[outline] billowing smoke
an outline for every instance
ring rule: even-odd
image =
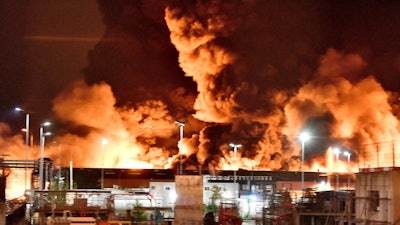
[[[59,121],[70,124],[70,126],[76,128],[76,132],[58,136],[57,141],[68,149],[71,154],[78,155],[73,157],[79,159],[77,163],[79,167],[99,167],[99,162],[103,162],[104,156],[104,166],[108,167],[163,168],[168,167],[170,163],[167,161],[170,155],[167,147],[159,147],[154,145],[158,139],[169,139],[174,134],[175,126],[172,119],[169,115],[165,105],[161,101],[151,100],[138,104],[136,108],[115,107],[115,99],[109,85],[102,83],[90,86],[81,81],[74,84],[59,95],[54,101],[54,105],[53,109],[58,116]],[[103,146],[102,142],[103,138],[107,139],[107,143]]]
[[[199,168],[273,170],[298,170],[300,165],[300,142],[297,138],[302,131],[308,131],[312,137],[306,147],[306,163],[309,169],[337,169],[332,163],[332,147],[339,146],[348,149],[357,158],[374,156],[358,155],[359,145],[388,141],[399,141],[399,115],[398,93],[385,90],[376,71],[383,65],[379,58],[378,43],[355,39],[364,36],[346,31],[339,37],[340,19],[330,21],[332,9],[338,10],[337,4],[318,1],[296,2],[255,0],[211,1],[162,1],[154,0],[132,1],[110,1],[98,0],[107,29],[103,37],[88,55],[89,65],[83,70],[86,80],[78,81],[62,91],[54,101],[53,109],[58,121],[65,129],[58,132],[52,139],[58,143],[46,145],[46,155],[54,159],[73,160],[76,167],[109,167],[132,168],[178,168],[180,154],[185,169]],[[174,123],[175,119],[185,123],[183,140],[179,140],[179,127]],[[230,143],[241,144],[235,155]],[[393,55],[391,65],[398,65],[398,56]],[[17,140],[18,146],[23,149],[23,140]],[[102,138],[107,138],[108,144],[102,145]]]
[[[197,84],[198,93],[194,106],[195,112],[194,117],[202,121],[221,124],[207,127],[202,134],[213,133],[208,137],[203,137],[210,158],[229,165],[235,157],[228,148],[227,143],[234,141],[244,144],[244,149],[239,157],[244,162],[240,165],[248,169],[294,169],[298,164],[296,158],[297,150],[293,142],[302,130],[309,129],[320,144],[312,147],[313,154],[325,152],[333,145],[341,145],[350,149],[356,149],[360,143],[374,143],[384,140],[393,140],[397,138],[399,125],[388,102],[389,96],[373,76],[363,74],[367,64],[359,54],[344,54],[330,48],[318,61],[318,67],[313,73],[310,69],[312,65],[302,62],[300,58],[309,59],[307,48],[312,49],[310,42],[305,41],[300,37],[293,43],[288,42],[292,37],[280,37],[281,33],[293,28],[293,33],[298,33],[293,26],[294,18],[306,21],[312,19],[313,13],[291,15],[282,13],[285,28],[277,28],[267,12],[257,14],[258,8],[269,9],[260,1],[233,1],[228,2],[210,1],[196,1],[196,3],[184,1],[167,7],[165,16],[170,33],[171,40],[179,53],[179,64],[186,76],[191,77]],[[282,43],[292,48],[293,52],[288,53]],[[305,26],[300,27],[307,33],[309,27]],[[293,82],[299,83],[298,87],[292,86]],[[274,8],[279,6],[265,3]],[[310,80],[303,83],[306,76]],[[275,37],[288,39],[283,41]],[[255,32],[266,32],[261,35]]]
[[[23,159],[25,159],[25,153],[26,155],[25,146],[25,142],[23,138],[25,136],[21,135],[12,135],[12,132],[10,127],[7,123],[0,122],[0,145],[2,149],[1,158],[6,159],[10,156],[13,157],[17,157]]]
[[[315,78],[300,88],[297,94],[291,98],[289,102],[285,107],[285,113],[287,116],[287,131],[291,134],[301,129],[308,129],[317,131],[315,135],[316,141],[325,140],[325,145],[319,150],[325,150],[331,147],[340,146],[357,151],[361,144],[369,144],[387,141],[393,141],[399,139],[399,126],[398,119],[393,113],[393,109],[389,102],[391,93],[385,91],[372,75],[364,77],[359,76],[361,70],[365,67],[366,63],[358,54],[344,54],[332,49],[328,49],[327,53],[320,58],[320,65]]]
[[[90,65],[84,70],[89,84],[79,83],[56,98],[54,109],[61,119],[75,128],[75,135],[68,131],[61,142],[71,142],[85,150],[85,155],[91,154],[96,160],[82,161],[82,166],[99,166],[100,138],[105,137],[111,140],[107,145],[106,157],[108,161],[107,166],[118,167],[131,167],[132,163],[157,168],[178,167],[179,154],[183,155],[184,168],[251,169],[294,170],[299,169],[300,157],[299,133],[306,130],[312,134],[313,140],[307,143],[306,161],[324,167],[329,166],[326,154],[335,146],[345,147],[357,155],[358,145],[398,138],[399,125],[389,102],[393,94],[384,90],[375,77],[367,72],[368,64],[360,53],[336,50],[325,44],[322,38],[327,32],[317,18],[323,6],[319,4],[275,4],[265,1],[173,1],[155,5],[151,0],[133,4],[128,3],[99,1],[108,28],[104,37],[89,55]],[[179,129],[174,120],[185,121],[184,139],[179,141]],[[235,155],[229,143],[242,143]]]

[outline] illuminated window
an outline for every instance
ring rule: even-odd
[[[254,193],[261,193],[262,191],[262,189],[260,185],[251,185],[251,192]]]
[[[266,185],[265,186],[265,190],[273,190],[273,186],[270,184]]]

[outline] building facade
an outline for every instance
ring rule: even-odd
[[[400,221],[400,197],[400,167],[386,167],[384,168],[371,168],[361,169],[359,173],[356,176],[356,213],[355,217],[359,224],[398,224]]]

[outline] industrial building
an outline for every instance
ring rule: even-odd
[[[52,168],[45,169],[50,172],[43,181],[49,183],[47,191],[34,189],[27,192],[27,216],[31,224],[45,224],[46,220],[53,219],[54,224],[62,224],[62,220],[54,218],[77,217],[91,217],[101,221],[132,221],[135,210],[146,211],[148,221],[154,221],[154,210],[162,212],[164,221],[176,224],[186,224],[189,219],[191,224],[202,224],[201,218],[206,211],[218,210],[215,206],[221,205],[226,199],[235,199],[238,205],[240,217],[258,224],[353,224],[357,225],[378,224],[397,224],[400,220],[400,214],[397,210],[400,196],[397,187],[400,181],[400,167],[385,167],[381,168],[361,168],[357,174],[330,174],[319,172],[304,172],[304,182],[305,190],[301,191],[301,173],[290,171],[217,171],[211,174],[207,171],[184,170],[182,175],[176,175],[176,171],[155,169],[129,169],[63,168],[62,172],[66,178],[73,176],[73,185],[69,184],[69,179],[63,179],[62,189],[54,191],[53,184],[60,185],[59,181],[52,179],[50,173],[60,174]],[[33,169],[32,188],[38,185]],[[12,222],[14,212],[10,212],[7,219]],[[18,213],[20,217],[21,210],[13,210]],[[20,200],[17,207],[22,207]],[[101,182],[105,188],[100,189]]]
[[[203,182],[200,188],[202,206],[206,210],[214,204],[220,204],[221,199],[237,199],[240,206],[240,213],[243,218],[260,221],[265,220],[272,220],[270,216],[277,213],[279,203],[285,202],[284,214],[279,217],[274,216],[274,220],[285,218],[291,213],[290,220],[295,220],[294,214],[296,200],[302,195],[301,188],[301,173],[286,171],[248,171],[244,170],[234,171],[218,171],[212,175],[205,171],[183,171],[183,175],[176,175],[176,171],[172,170],[146,169],[112,169],[76,168],[72,169],[73,177],[73,186],[72,190],[67,178],[61,191],[51,189],[45,190],[33,190],[29,194],[31,207],[30,215],[34,218],[31,223],[38,224],[45,218],[53,216],[64,216],[66,211],[76,216],[88,215],[105,220],[113,219],[126,220],[130,217],[129,212],[138,201],[144,209],[151,209],[158,208],[163,210],[167,218],[176,218],[176,201],[179,197],[179,193],[176,193],[176,177],[188,176],[192,179],[199,176]],[[337,176],[333,174],[329,175],[317,172],[304,172],[304,185],[312,190],[316,190],[324,184],[336,181]],[[221,196],[213,203],[211,199],[216,187]],[[347,187],[347,176],[340,176],[341,187]],[[70,177],[71,170],[64,168],[65,176]],[[44,179],[44,182],[58,184],[58,180],[50,180]],[[275,207],[273,211],[264,211],[266,205],[270,208]],[[33,178],[32,186],[37,186],[37,179]],[[100,189],[100,183],[104,184],[104,189]],[[58,171],[49,170],[54,174],[58,174]],[[45,188],[53,185],[44,185]],[[150,200],[147,196],[151,196]]]
[[[357,175],[356,184],[355,218],[355,222],[362,224],[400,224],[400,211],[398,210],[400,207],[400,189],[398,188],[400,185],[400,167],[384,167],[382,168],[369,168],[361,169]]]

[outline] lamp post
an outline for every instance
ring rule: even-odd
[[[336,163],[337,165],[339,161],[339,157],[340,151],[338,148],[334,148],[333,151],[333,152],[336,156]],[[337,171],[336,178],[336,190],[340,189],[339,188],[339,176]]]
[[[73,161],[72,156],[72,152],[70,149],[70,160],[69,164],[70,168],[70,176],[69,178],[70,190],[73,190]]]
[[[347,155],[347,160],[349,168],[350,168],[350,161],[351,153],[346,151],[343,153],[346,157]],[[348,175],[347,184],[347,189],[351,188],[350,187],[350,175]]]
[[[45,140],[45,136],[47,136],[51,134],[50,132],[46,132],[46,133],[43,131],[45,126],[48,126],[52,123],[48,122],[45,122],[40,125],[40,146],[39,171],[39,190],[43,190],[43,180],[44,182],[43,175],[43,166],[44,168],[43,161],[43,156]]]
[[[175,120],[175,124],[177,124],[180,128],[180,142],[183,138],[183,129],[185,125],[185,123],[184,122],[176,121]],[[182,167],[182,154],[180,154],[179,157],[179,175],[182,175],[183,168]]]
[[[105,188],[104,187],[104,152],[105,144],[109,143],[108,142],[108,140],[104,138],[102,140],[101,138],[102,152],[102,158],[101,173],[101,189]]]
[[[234,155],[235,165],[237,162],[236,153],[238,148],[243,146],[240,144],[236,144],[230,143],[229,146],[233,147],[234,151]],[[236,183],[236,170],[237,170],[235,167],[234,172],[234,183]]]
[[[301,146],[301,153],[302,151],[301,160],[301,186],[303,192],[304,190],[304,158],[305,146],[305,142],[309,140],[310,136],[308,133],[304,132],[300,134]]]
[[[62,172],[61,174],[62,165],[62,161],[61,157],[62,159],[61,148],[61,144],[58,144],[59,156],[59,163],[58,178],[58,190],[61,191],[61,178]]]
[[[61,143],[59,143],[55,141],[52,143],[57,144],[58,148],[59,156],[59,163],[58,178],[58,189],[60,192],[61,188],[61,177],[62,159],[61,161],[62,156],[61,147]]]
[[[25,115],[25,123],[26,121],[25,130],[25,138],[26,150],[25,161],[26,159],[25,166],[25,191],[27,188],[27,162],[28,158],[29,144],[29,119],[30,115],[31,114],[27,113]],[[24,110],[16,106],[15,111],[21,112],[25,111]]]

